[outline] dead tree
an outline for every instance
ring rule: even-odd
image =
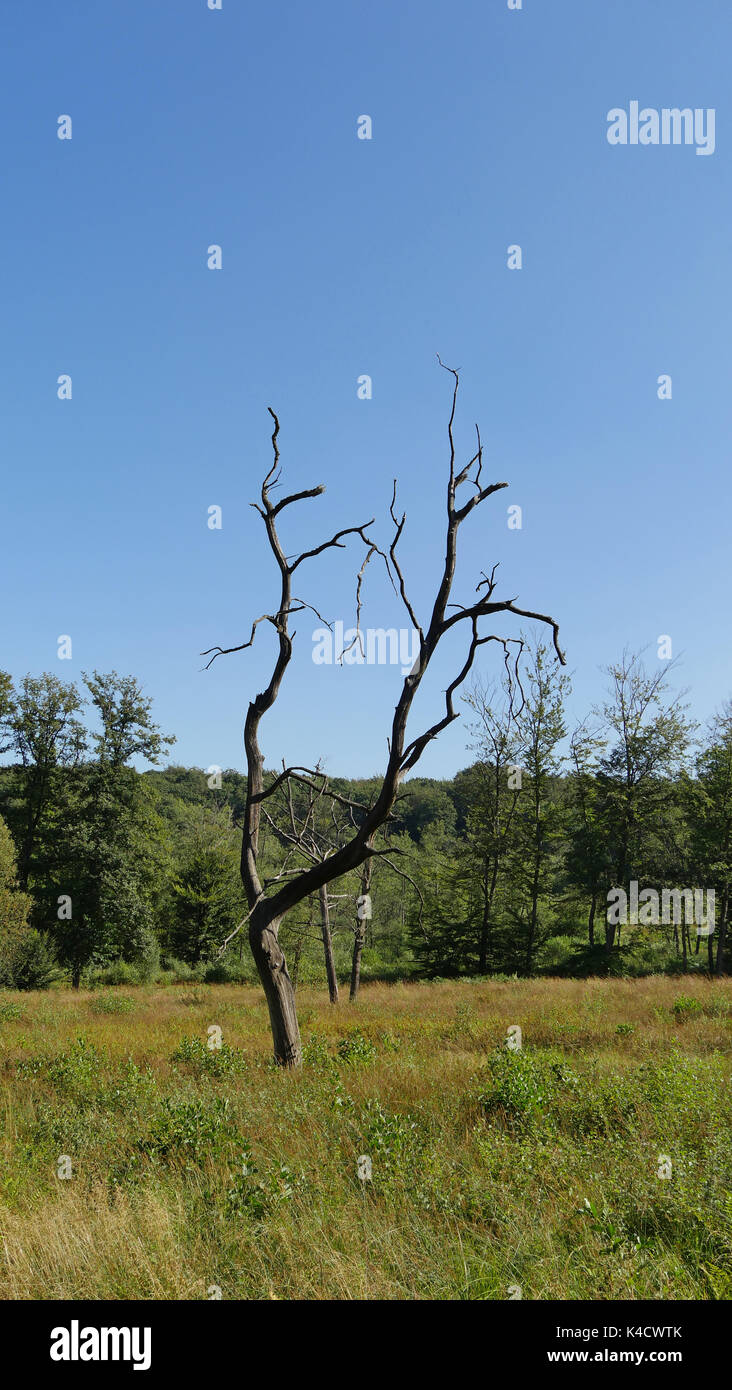
[[[401,780],[415,767],[427,745],[460,716],[454,709],[454,695],[470,671],[479,647],[497,641],[507,651],[506,640],[494,634],[480,635],[480,620],[504,613],[549,624],[560,663],[566,662],[558,642],[558,624],[550,616],[517,607],[514,599],[494,599],[497,565],[477,583],[475,601],[465,606],[449,602],[456,569],[459,529],[472,512],[507,483],[482,484],[483,450],[477,425],[477,449],[467,464],[457,469],[453,433],[459,381],[457,371],[447,368],[453,378],[452,402],[448,425],[449,467],[446,495],[446,550],[427,627],[421,625],[408,594],[397,552],[407,515],[396,516],[396,480],[389,511],[395,528],[387,556],[368,533],[373,521],[342,529],[330,538],[291,558],[285,555],[277,528],[278,517],[293,504],[323,494],[323,484],[273,500],[272,493],[280,478],[279,421],[272,408],[274,461],[262,484],[261,505],[253,503],[263,520],[271,550],[281,578],[277,610],[254,619],[248,640],[228,648],[213,647],[204,652],[210,666],[217,657],[252,647],[259,624],[267,621],[276,632],[278,648],[269,683],[250,703],[243,728],[247,768],[247,793],[243,821],[241,874],[249,909],[247,919],[250,945],[268,1003],[275,1058],[281,1066],[298,1066],[302,1058],[294,991],[278,936],[283,917],[306,897],[381,853],[374,843],[377,831],[391,819]],[[287,780],[303,781],[317,793],[328,786],[324,773],[301,767],[286,768],[265,786],[264,763],[258,736],[262,719],[275,703],[293,654],[290,616],[307,609],[324,621],[313,607],[293,594],[293,580],[305,561],[343,544],[348,536],[358,536],[367,551],[357,582],[357,625],[360,616],[361,584],[365,567],[372,555],[381,555],[419,641],[419,655],[404,681],[392,718],[387,761],[381,787],[347,842],[322,862],[303,868],[286,869],[269,882],[262,882],[258,869],[261,820],[265,801]],[[410,740],[406,731],[412,704],[442,639],[456,629],[465,630],[467,651],[462,665],[444,692],[444,714]],[[461,487],[472,492],[460,506],[457,498]]]

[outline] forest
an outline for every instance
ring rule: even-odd
[[[691,719],[685,692],[677,690],[675,664],[626,651],[598,677],[598,702],[579,724],[567,718],[572,681],[540,634],[532,633],[491,684],[478,672],[462,701],[467,765],[451,779],[408,778],[366,864],[308,895],[284,919],[279,935],[293,981],[325,988],[332,1003],[346,987],[354,999],[361,979],[635,975],[692,972],[726,975],[732,811],[732,704],[727,703],[702,726]],[[155,724],[151,702],[134,676],[94,672],[75,682],[47,672],[18,682],[0,672],[0,985],[28,991],[66,980],[74,987],[154,982],[255,982],[257,973],[245,930],[247,908],[239,867],[247,778],[238,770],[184,768],[170,761],[174,738]],[[259,852],[264,882],[273,885],[334,854],[373,804],[382,779],[281,775],[269,769]],[[642,908],[625,922],[614,922],[607,903],[619,887],[642,901],[650,890],[675,894],[683,909],[662,922]],[[691,906],[691,888],[713,894],[714,930],[700,929]]]

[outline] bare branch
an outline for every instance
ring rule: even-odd
[[[373,543],[364,533],[368,527],[374,524],[374,517],[370,521],[360,526],[345,528],[338,532],[333,537],[314,548],[299,555],[289,566],[289,573],[293,574],[298,567],[304,560],[312,558],[322,553],[329,548],[344,548],[341,543],[343,536],[358,534],[367,546]]]
[[[396,548],[403,531],[406,520],[406,513],[402,514],[401,520],[398,520],[394,509],[396,501],[397,485],[397,480],[394,478],[392,499],[390,506],[390,513],[396,529],[390,548],[390,557],[398,578],[401,597],[414,629],[418,631],[420,639],[420,647],[422,647],[424,636],[422,628],[416,617],[415,612],[408,598],[403,574],[396,556]]]
[[[257,619],[253,621],[250,638],[247,642],[225,649],[218,646],[207,649],[200,654],[206,656],[212,654],[211,659],[206,665],[205,669],[209,669],[218,656],[228,654],[246,649],[252,646],[254,639],[257,626],[263,621],[267,621],[277,628],[277,617],[267,614],[263,614]]]
[[[298,501],[315,497],[322,495],[325,491],[325,485],[319,485],[313,488],[304,490],[297,493],[292,494],[281,499],[272,510],[272,516],[275,517],[286,507]]]

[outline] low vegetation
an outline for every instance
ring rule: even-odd
[[[477,1300],[528,1299],[724,1299],[732,1296],[731,1063],[732,982],[656,977],[633,980],[497,980],[365,985],[357,1006],[329,1007],[320,989],[298,988],[305,1061],[296,1074],[274,1067],[266,1007],[259,988],[202,983],[0,994],[0,1296],[4,1299],[402,1299]],[[521,1027],[521,1050],[507,1047],[508,1029]],[[371,1180],[358,1178],[358,1159],[371,1157]]]

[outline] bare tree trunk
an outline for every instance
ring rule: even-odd
[[[293,988],[296,992],[298,985],[300,964],[302,953],[304,938],[304,933],[300,933],[297,938],[294,949],[293,958],[292,980]],[[309,907],[309,921],[311,932],[313,924],[312,896],[308,899]]]
[[[354,1002],[358,994],[360,982],[361,959],[364,945],[366,928],[365,923],[359,921],[354,931],[354,943],[350,986],[349,1001]]]
[[[487,974],[488,946],[493,902],[497,883],[498,867],[498,856],[494,854],[489,886],[488,879],[488,860],[484,860],[483,891],[484,899],[479,949],[479,974]]]
[[[724,964],[725,944],[728,904],[729,893],[726,887],[725,888],[722,900],[717,946],[716,963],[716,974],[720,977],[724,972]],[[711,945],[712,937],[707,938],[710,945],[710,966],[711,968],[712,956]]]
[[[268,904],[263,903],[251,915],[249,929],[249,941],[268,1004],[275,1059],[278,1064],[290,1067],[300,1065],[302,1058],[301,1042],[295,1004],[295,992],[277,935],[281,917],[270,918],[266,911]]]
[[[327,884],[322,884],[319,889],[319,896],[321,916],[321,926],[330,1003],[336,1005],[339,1001],[339,991],[333,953],[333,947],[330,926]]]
[[[367,927],[366,919],[357,917],[356,924],[354,931],[354,944],[353,951],[349,1001],[354,1002],[358,994],[360,982],[361,961]],[[361,879],[361,897],[369,893],[372,873],[372,862],[369,858],[363,865]]]
[[[293,957],[292,981],[293,991],[297,990],[303,938],[298,936],[295,946]]]
[[[531,976],[533,965],[538,916],[538,893],[540,864],[537,856],[532,879],[531,894],[531,909],[526,953],[525,968],[527,977]]]

